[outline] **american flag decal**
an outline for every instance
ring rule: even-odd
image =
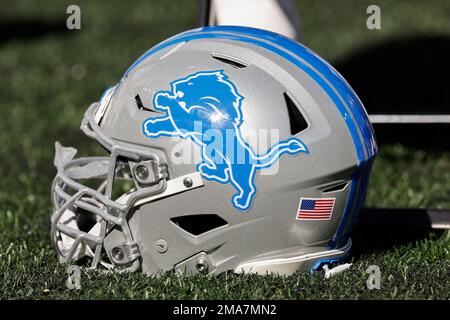
[[[335,202],[335,198],[301,198],[298,211],[296,218],[298,220],[315,220],[313,221],[322,220],[330,220],[332,215]]]

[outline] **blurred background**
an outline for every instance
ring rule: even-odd
[[[168,37],[198,25],[197,1],[164,1],[160,0],[128,1],[76,1],[81,10],[81,30],[68,30],[66,26],[67,8],[74,1],[3,1],[0,16],[0,107],[1,112],[0,126],[1,190],[43,195],[54,172],[52,162],[54,140],[59,139],[63,144],[76,146],[83,152],[90,152],[96,145],[82,136],[79,126],[83,113],[90,103],[97,100],[105,88],[117,82],[128,66],[149,48]],[[381,1],[377,3],[381,10],[381,30],[369,30],[366,26],[367,8],[374,1],[344,0],[337,2],[313,1],[294,1],[300,23],[300,41],[329,61],[340,71],[361,98],[369,113],[392,112],[445,112],[450,104],[450,62],[450,3],[446,1]],[[444,135],[449,132],[439,126],[426,126],[410,128],[404,126],[398,130],[387,127],[376,127],[379,143],[390,143],[377,161],[368,203],[372,205],[450,207],[449,163],[447,153],[435,154],[437,145],[448,143]],[[23,183],[35,184],[42,180],[42,190],[24,188]],[[25,181],[20,183],[16,178],[21,175]]]
[[[50,213],[50,185],[56,171],[53,166],[54,140],[78,148],[81,155],[90,155],[102,152],[97,144],[85,137],[79,129],[82,116],[89,104],[97,100],[106,88],[116,83],[130,64],[148,49],[168,37],[198,25],[197,1],[191,0],[94,1],[90,0],[68,1],[36,0],[0,1],[0,253],[5,251],[11,242],[20,241],[34,248],[34,254],[48,256],[50,260],[41,260],[56,262],[56,258],[45,250],[49,249],[48,229]],[[450,2],[446,0],[425,1],[411,0],[381,1],[349,0],[333,1],[294,0],[299,19],[300,41],[330,62],[340,71],[361,98],[369,113],[450,113]],[[421,207],[450,208],[450,132],[446,126],[426,125],[420,126],[377,126],[375,130],[381,147],[381,153],[375,163],[366,205],[380,207]],[[369,30],[366,26],[367,6],[377,4],[381,10],[381,30]],[[67,30],[67,6],[75,4],[81,8],[81,30]],[[37,259],[20,265],[25,274],[30,265],[44,263]],[[0,264],[4,275],[9,266]]]

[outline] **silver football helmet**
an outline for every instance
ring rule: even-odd
[[[309,270],[341,259],[347,255],[351,246],[350,231],[363,205],[370,171],[377,149],[373,130],[360,100],[340,74],[316,54],[302,45],[280,35],[252,28],[219,26],[203,28],[179,34],[153,47],[133,64],[115,86],[105,91],[99,102],[93,103],[86,112],[80,128],[87,136],[99,142],[109,153],[104,157],[75,158],[76,150],[56,144],[55,164],[57,172],[52,188],[54,211],[51,220],[51,237],[61,262],[77,261],[90,256],[93,269],[100,264],[126,271],[141,270],[150,275],[169,270],[190,273],[217,273],[229,270],[240,272],[291,274],[298,270]]]

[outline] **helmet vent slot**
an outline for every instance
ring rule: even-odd
[[[308,126],[308,124],[306,120],[301,113],[299,108],[287,92],[286,92],[282,95],[284,96],[288,111],[290,126],[292,136],[293,135],[295,135],[306,129]]]
[[[230,57],[217,54],[212,54],[212,56],[213,58],[231,66],[238,69],[247,67],[247,64],[246,64],[242,61],[235,58]]]
[[[144,105],[141,98],[140,98],[139,94],[135,96],[135,98],[136,104],[139,110],[151,112],[158,112],[156,111],[151,109],[144,106]]]
[[[341,182],[337,184],[327,188],[322,191],[324,193],[328,193],[341,191],[345,189],[349,183],[350,182]]]
[[[172,223],[181,229],[195,236],[197,236],[220,227],[227,225],[227,221],[226,221],[219,216],[214,214],[204,214],[200,215],[194,215],[182,216],[171,218]]]

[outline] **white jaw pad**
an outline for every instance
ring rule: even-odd
[[[282,258],[262,260],[244,263],[237,266],[234,271],[236,273],[251,273],[263,275],[274,273],[280,275],[291,275],[297,271],[302,269],[302,267],[305,263],[325,258],[328,259],[337,258],[346,254],[351,247],[351,241],[350,239],[344,247],[338,249],[328,250],[286,258]]]

